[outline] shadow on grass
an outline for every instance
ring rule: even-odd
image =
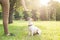
[[[41,36],[37,35],[33,36],[25,36],[21,38],[24,40],[41,40]]]

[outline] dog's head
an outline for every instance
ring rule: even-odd
[[[28,18],[27,17],[28,21],[33,21],[33,18],[29,17]]]

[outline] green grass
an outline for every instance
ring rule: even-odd
[[[0,40],[60,40],[60,22],[58,21],[37,21],[33,23],[42,30],[42,32],[41,36],[37,35],[33,36],[28,36],[28,30],[27,21],[14,21],[14,23],[13,24],[9,24],[9,28],[8,26],[9,30],[9,32],[10,32],[16,35],[17,36],[7,36],[3,35],[4,31],[3,30],[2,20],[0,20]]]

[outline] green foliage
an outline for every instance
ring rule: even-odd
[[[2,12],[0,12],[0,19],[2,19]]]
[[[2,17],[2,8],[0,4],[0,20]]]
[[[57,6],[56,11],[56,19],[57,21],[60,20],[60,3],[57,3],[58,8]]]
[[[0,12],[2,12],[2,8],[0,4]]]
[[[27,18],[31,15],[29,15],[28,11],[24,11],[23,14],[24,14],[24,18],[27,22]]]
[[[19,12],[15,11],[15,12],[14,16],[16,20],[19,20],[20,19]]]
[[[19,15],[15,15],[20,19],[25,19],[26,21],[27,17],[31,17],[35,20],[50,20],[48,21],[53,20],[60,20],[60,3],[57,2],[52,0],[52,1],[49,2],[47,6],[42,6],[38,3],[40,3],[40,0],[35,1],[37,0],[25,0],[26,5],[25,3],[26,8],[30,11],[28,11],[24,13],[25,9],[24,11],[24,8],[22,4],[22,1],[20,0],[16,0],[14,5],[14,9],[19,13],[15,13]],[[32,13],[31,10],[36,10],[35,13]],[[14,1],[15,0],[13,0],[13,1]],[[13,5],[13,2],[12,3]],[[24,4],[24,3],[23,2],[23,4]],[[58,6],[58,7],[57,8],[57,6]],[[41,10],[43,11],[40,11]]]
[[[36,20],[60,20],[60,3],[59,3],[55,1],[54,1],[48,2],[50,3],[46,6],[41,6],[39,3],[40,0],[35,1],[37,0],[25,0],[26,4],[25,5],[29,11],[28,10],[25,14],[24,11],[25,11],[23,5],[22,7],[22,3],[21,0],[10,0],[10,2],[11,6],[10,6],[12,11],[13,11],[14,14],[16,18],[17,17],[19,19],[24,19],[22,18],[27,19],[27,17],[31,17]],[[0,4],[0,12],[2,12],[2,8]],[[31,10],[36,10],[35,13],[32,13]],[[16,13],[14,10],[18,11]],[[39,10],[43,9],[42,10],[42,11]],[[2,18],[1,15],[0,18]],[[41,17],[41,15],[42,15],[42,16]]]
[[[17,11],[19,12],[19,15],[22,19],[24,15],[23,12],[23,7],[21,5],[18,9],[17,7]]]
[[[16,14],[14,14],[18,19],[22,19],[24,15],[23,12],[23,7],[21,6],[17,8],[16,9],[14,13]]]

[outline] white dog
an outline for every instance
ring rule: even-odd
[[[32,19],[30,19],[29,18],[28,23],[29,35],[33,35],[32,36],[35,34],[39,34],[40,35],[41,34],[41,30],[33,24]]]

